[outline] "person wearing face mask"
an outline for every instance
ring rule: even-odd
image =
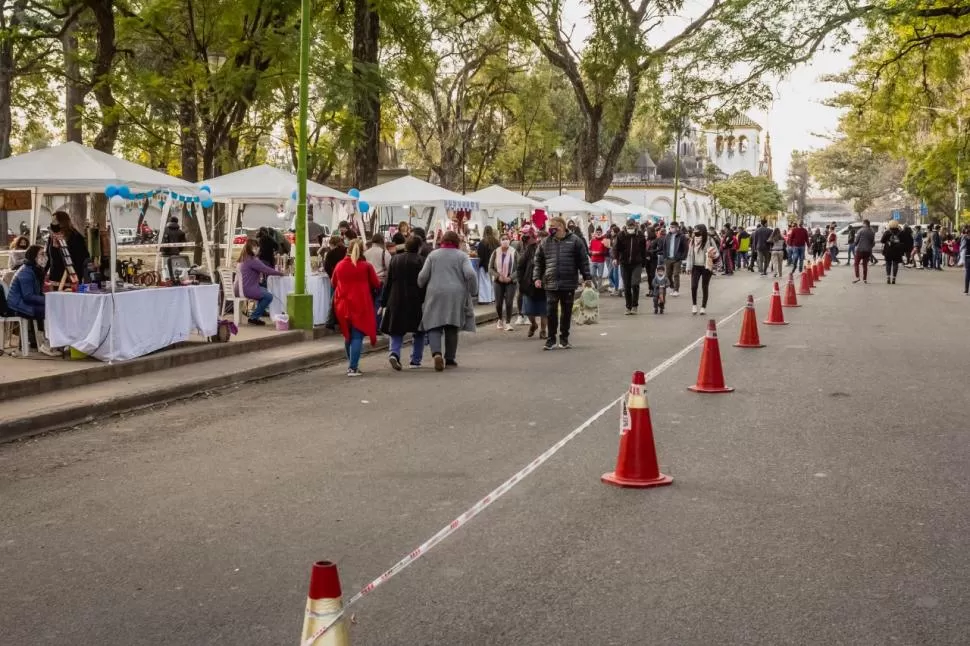
[[[686,258],[688,246],[688,240],[681,232],[678,222],[672,222],[663,243],[665,261],[664,261],[666,273],[671,287],[669,295],[675,297],[679,296],[681,265],[682,261]]]
[[[507,331],[514,331],[511,322],[513,305],[516,289],[515,274],[518,253],[510,247],[510,240],[508,234],[502,234],[500,241],[500,247],[491,254],[488,270],[488,274],[494,282],[494,290],[496,306],[498,317],[497,328]]]
[[[257,301],[257,305],[248,318],[249,325],[262,326],[266,325],[262,318],[273,299],[272,294],[264,287],[260,286],[260,276],[283,276],[281,272],[263,263],[256,255],[256,241],[250,239],[242,248],[238,259],[237,272],[237,282],[240,287],[237,291],[240,296]]]
[[[37,322],[39,330],[44,331],[45,309],[45,296],[43,292],[44,274],[43,267],[47,261],[45,249],[38,245],[33,245],[28,247],[24,253],[23,263],[15,275],[10,286],[7,307],[15,315]],[[50,356],[57,356],[42,339],[34,339],[34,326],[30,324],[28,333],[31,338],[31,344],[39,349],[41,353]]]
[[[697,297],[698,286],[702,287],[702,303],[700,309],[700,314],[705,315],[709,292],[709,286],[715,263],[719,257],[718,248],[709,237],[706,225],[699,224],[695,227],[687,255],[687,263],[691,270],[691,280],[692,314],[698,314]]]
[[[640,287],[644,257],[646,250],[646,241],[644,236],[637,226],[636,221],[631,218],[627,222],[624,230],[620,232],[613,250],[613,263],[619,266],[624,286],[624,293],[627,315],[633,315],[638,313]]]
[[[580,274],[585,282],[591,282],[591,276],[587,248],[581,239],[567,230],[565,221],[560,216],[549,220],[549,236],[540,246],[536,253],[533,277],[535,287],[544,289],[546,294],[548,323],[548,337],[543,349],[551,350],[557,347],[556,338],[559,334],[559,348],[566,349],[571,348],[569,337],[573,305],[576,291],[579,286],[577,278]]]
[[[597,226],[593,233],[589,248],[591,267],[594,284],[594,288],[599,292],[605,272],[605,265],[607,258],[607,248],[604,242],[604,238],[602,228]]]

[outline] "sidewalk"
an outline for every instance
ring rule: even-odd
[[[0,391],[6,395],[0,401],[0,442],[73,426],[106,417],[193,396],[217,389],[287,373],[325,366],[345,361],[343,338],[331,335],[305,342],[302,330],[272,335],[260,335],[226,344],[196,344],[109,366],[97,363],[48,360],[38,361],[43,367],[24,372],[25,377],[0,383]],[[497,319],[493,305],[476,306],[476,320],[479,326]],[[386,351],[388,341],[384,338],[373,349],[365,342],[365,353]],[[2,364],[5,369],[10,362],[25,363],[31,360],[6,358]],[[49,388],[40,392],[29,388],[38,382]],[[111,368],[123,371],[120,375],[112,377]],[[226,350],[232,350],[235,343],[235,353],[227,357]]]

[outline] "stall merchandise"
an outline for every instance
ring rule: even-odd
[[[113,361],[134,359],[187,340],[195,329],[206,338],[217,334],[219,285],[199,285],[164,288],[131,289],[114,293],[90,293],[50,292],[46,294],[46,333],[52,347],[70,347],[103,361]]]

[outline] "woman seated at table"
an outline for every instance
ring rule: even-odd
[[[24,260],[23,264],[14,277],[11,284],[7,301],[7,306],[14,314],[36,322],[39,329],[43,332],[45,315],[45,296],[43,292],[44,276],[44,271],[42,267],[46,264],[46,254],[43,248],[38,245],[33,245],[28,247],[24,255]],[[39,342],[39,349],[43,354],[54,355],[45,342]],[[28,334],[33,337],[33,325]],[[38,340],[32,340],[32,345],[36,346]]]
[[[282,273],[264,263],[256,256],[257,242],[249,239],[243,247],[239,256],[237,269],[238,281],[241,286],[241,295],[248,299],[257,300],[257,305],[248,320],[249,324],[259,326],[267,325],[262,318],[273,299],[272,294],[264,287],[260,286],[260,276],[282,276]]]
[[[72,265],[79,281],[84,281],[85,264],[89,258],[85,237],[73,227],[70,216],[65,211],[58,211],[53,214],[53,221],[50,226],[51,234],[58,234],[62,236],[70,256]],[[62,251],[54,246],[54,235],[51,235],[48,239],[46,248],[47,266],[50,281],[56,283],[60,282],[66,270]]]

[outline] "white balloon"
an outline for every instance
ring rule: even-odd
[[[289,198],[286,203],[286,213],[295,213],[297,208],[297,204],[295,200]]]
[[[200,201],[205,201],[209,199],[211,199],[211,195],[210,191],[202,189],[199,193]]]

